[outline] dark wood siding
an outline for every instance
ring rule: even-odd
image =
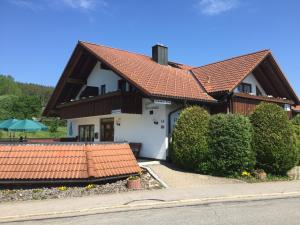
[[[231,101],[232,102],[231,107],[231,112],[234,113],[245,115],[249,115],[253,113],[256,108],[256,106],[262,102],[262,100],[250,99],[243,98],[237,97],[233,97]],[[281,107],[285,106],[284,105],[284,103],[279,103],[269,102],[271,103],[279,105]],[[287,111],[288,117],[291,118],[292,118],[292,111]]]
[[[116,92],[114,93],[110,93],[105,95],[83,100],[77,102],[73,102],[62,105],[58,109],[60,117],[63,119],[76,118],[111,114],[112,110],[116,110],[120,109],[122,113],[138,114],[142,114],[142,96],[138,93],[126,93]]]
[[[233,98],[232,101],[232,110],[231,108],[232,113],[236,113],[244,115],[249,115],[254,111],[256,107],[260,102],[260,101],[255,100],[251,99],[235,98]]]
[[[227,113],[228,104],[226,103],[221,103],[223,104],[213,105],[210,107],[210,114],[214,115],[213,114],[223,113]]]

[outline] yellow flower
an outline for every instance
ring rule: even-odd
[[[250,173],[246,171],[243,171],[242,174],[242,176],[247,177],[251,176],[250,175]]]
[[[87,189],[91,189],[95,188],[95,185],[94,184],[90,184],[85,187]]]
[[[67,189],[67,187],[65,186],[60,186],[62,187],[58,187],[58,190],[62,191],[66,191]]]

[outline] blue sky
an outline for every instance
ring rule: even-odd
[[[198,66],[230,57],[263,49],[271,49],[275,57],[292,85],[300,97],[300,1],[296,0],[283,1],[279,0],[171,0],[155,0],[149,1],[141,0],[0,0],[0,73],[13,75],[18,81],[31,82],[54,86],[62,72],[78,40],[83,40],[150,55],[152,45],[156,43],[163,43],[169,47],[169,58],[174,61]]]

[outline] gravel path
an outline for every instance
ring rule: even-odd
[[[176,168],[172,165],[167,163],[161,163],[163,164],[152,165],[148,165],[160,179],[164,181],[169,187],[180,187],[178,188],[185,187],[189,187],[203,185],[225,184],[244,183],[244,182],[239,180],[226,178],[216,177],[188,172],[180,170]]]
[[[132,191],[128,189],[126,185],[127,181],[125,180],[120,180],[112,183],[100,184],[88,184],[85,186],[72,186],[48,187],[38,188],[16,189],[0,189],[0,202],[17,201],[36,200],[65,198],[86,196],[97,195],[112,193],[116,193]],[[153,178],[148,172],[144,171],[141,177],[142,190],[153,189],[157,189],[161,188],[160,183]]]

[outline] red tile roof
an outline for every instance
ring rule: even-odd
[[[176,64],[181,68],[175,68],[169,65],[161,65],[153,61],[151,57],[126,51],[85,42],[79,42],[79,44],[83,46],[102,61],[111,66],[119,74],[134,84],[146,93],[152,96],[176,98],[193,100],[212,101],[216,101],[204,91],[195,78],[188,70],[188,66],[180,64]]]
[[[293,112],[294,111],[300,112],[300,105],[296,105],[298,106],[292,107]]]
[[[226,91],[232,91],[248,74],[252,72],[255,68],[270,52],[269,50],[265,50],[257,52],[240,56],[210,64],[196,68],[193,68],[192,71],[200,82],[209,93],[215,92]]]
[[[141,170],[140,169],[134,156],[128,144],[92,144],[88,145],[80,144],[50,144],[46,145],[40,144],[30,144],[26,145],[0,145],[0,180],[43,180],[76,179],[86,179],[93,178],[97,179],[137,173]]]

